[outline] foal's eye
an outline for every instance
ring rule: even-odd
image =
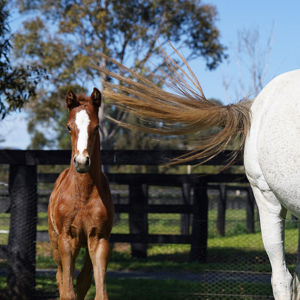
[[[99,125],[97,125],[94,130],[96,132],[100,131],[99,130]]]
[[[70,126],[67,125],[66,128],[69,133],[71,132],[71,130]]]

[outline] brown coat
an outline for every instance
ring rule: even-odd
[[[101,94],[96,88],[90,98],[82,96],[78,97],[69,91],[66,100],[69,113],[68,128],[70,132],[72,141],[72,157],[70,167],[62,172],[58,178],[50,198],[48,211],[49,235],[53,250],[54,258],[58,266],[57,281],[61,299],[84,299],[91,282],[93,268],[96,287],[96,300],[107,299],[105,276],[110,253],[109,238],[112,226],[114,210],[108,182],[101,169],[100,148],[100,140],[98,130],[98,109],[101,103]],[[76,288],[77,298],[73,286],[75,260],[81,247],[87,248],[84,266],[77,280]],[[75,120],[81,110],[85,110],[84,115],[87,119],[80,122]],[[86,142],[86,147],[79,146],[78,137],[81,133],[82,140]]]

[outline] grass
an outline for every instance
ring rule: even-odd
[[[164,270],[196,272],[206,270],[214,270],[263,271],[270,272],[270,265],[264,250],[260,232],[249,234],[245,233],[245,210],[228,210],[226,214],[226,237],[217,236],[215,222],[217,215],[217,210],[209,210],[209,216],[208,260],[207,264],[187,263],[190,249],[190,245],[148,245],[148,260],[138,260],[130,258],[130,246],[125,244],[117,244],[113,245],[113,251],[109,266],[110,270],[136,270],[140,269],[153,270],[164,269]],[[149,232],[152,234],[180,234],[180,214],[149,214]],[[288,221],[286,227],[286,245],[287,259],[290,269],[294,268],[296,259],[296,254],[298,243],[297,239],[298,233],[297,223]],[[56,268],[49,243],[37,243],[37,268]],[[120,220],[113,228],[113,233],[129,233],[128,220],[128,214],[120,214]],[[47,230],[47,213],[39,213],[38,230]],[[7,230],[9,227],[9,214],[0,214],[0,230]],[[83,262],[83,252],[78,259],[80,269]],[[3,238],[7,238],[7,233]]]
[[[257,233],[251,234],[245,233],[245,210],[227,210],[226,215],[226,237],[217,236],[215,222],[217,214],[216,210],[210,210],[209,215],[209,231],[207,263],[188,262],[190,245],[148,245],[148,259],[141,259],[131,258],[129,244],[112,244],[112,253],[108,269],[125,271],[136,270],[148,272],[155,271],[184,272],[198,273],[212,271],[229,271],[270,272],[271,268],[262,244],[261,236],[257,223],[256,228]],[[108,292],[111,300],[124,299],[180,299],[235,299],[233,295],[242,299],[253,299],[251,295],[261,295],[268,296],[272,295],[270,284],[254,283],[234,283],[230,282],[204,283],[189,282],[170,280],[126,279],[118,279],[108,278]],[[180,234],[180,214],[149,214],[149,233],[154,234]],[[295,267],[298,239],[298,224],[289,220],[286,224],[286,248],[288,266],[292,272]],[[41,269],[48,268],[56,268],[49,243],[37,243],[37,268]],[[55,278],[43,278],[37,277],[37,293],[53,295],[57,290]],[[129,233],[128,214],[121,214],[120,219],[113,229],[113,233]],[[0,214],[0,229],[6,231],[9,227],[9,214]],[[38,230],[47,230],[46,214],[39,214]],[[84,255],[84,250],[82,250],[77,260],[76,269],[80,269],[83,263]],[[6,288],[6,279],[0,276],[0,291]],[[95,293],[95,288],[93,284],[86,299],[92,299]],[[3,260],[0,264],[0,268],[4,268],[7,264]]]
[[[148,213],[149,227],[149,234],[180,234],[180,214],[168,214]],[[226,214],[226,236],[235,235],[242,233],[247,233],[247,230],[245,226],[245,221],[246,215],[244,210],[229,210]],[[120,213],[120,220],[115,224],[113,228],[112,233],[129,233],[129,229],[128,214],[124,213]],[[210,210],[208,218],[209,220],[209,237],[211,238],[220,236],[217,233],[216,227],[217,211],[215,210]],[[257,223],[256,225],[256,230],[259,230]]]
[[[272,293],[270,286],[266,284],[232,283],[225,281],[211,284],[191,282],[187,282],[175,280],[162,280],[126,279],[121,280],[110,278],[107,281],[107,287],[108,295],[110,300],[141,300],[139,299],[148,300],[158,299],[171,300],[202,299],[224,299],[253,299],[251,295],[255,292],[257,296],[271,295],[269,294]],[[38,277],[36,280],[36,289],[37,295],[45,297],[58,297],[57,287],[55,282],[56,281]],[[86,300],[94,299],[95,293],[95,285],[93,283],[86,296]],[[5,287],[1,284],[4,280],[4,278],[0,277],[0,296]]]

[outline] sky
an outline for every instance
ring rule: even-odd
[[[283,1],[277,0],[202,0],[202,2],[216,6],[218,14],[216,25],[220,31],[221,37],[220,42],[227,47],[228,60],[220,65],[216,70],[210,71],[206,68],[203,59],[199,58],[190,63],[193,70],[202,86],[206,98],[213,98],[221,100],[224,104],[231,103],[235,103],[243,97],[240,87],[240,80],[247,91],[250,85],[249,72],[249,68],[251,61],[246,56],[242,57],[240,66],[242,71],[239,74],[238,59],[238,32],[248,31],[253,32],[257,31],[259,34],[258,48],[261,53],[260,57],[264,62],[268,39],[272,37],[273,41],[270,48],[268,63],[268,70],[264,79],[264,85],[278,75],[299,68],[300,66],[300,20],[299,16],[300,8],[300,0],[287,0]],[[13,113],[0,123],[1,135],[6,141],[0,144],[0,148],[26,149],[30,141],[30,138],[27,132],[27,121],[24,113]],[[12,18],[11,28],[13,33],[21,26],[17,19]],[[224,88],[224,80],[229,88]]]

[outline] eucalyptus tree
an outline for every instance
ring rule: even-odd
[[[23,23],[16,36],[15,43],[15,56],[28,63],[39,62],[47,69],[50,75],[49,81],[45,81],[36,98],[29,105],[30,114],[29,131],[32,135],[36,145],[68,147],[64,139],[64,134],[59,131],[65,119],[62,99],[67,91],[71,86],[75,93],[85,92],[93,86],[101,87],[101,83],[107,79],[103,74],[99,74],[92,66],[105,66],[109,69],[114,67],[106,62],[99,54],[101,52],[140,72],[146,74],[145,69],[153,71],[162,64],[162,57],[159,48],[166,48],[169,41],[180,47],[184,47],[189,60],[201,56],[209,69],[215,69],[226,57],[226,48],[221,44],[219,31],[216,26],[217,12],[215,7],[211,5],[192,0],[160,0],[156,1],[136,0],[129,1],[121,0],[60,0],[16,0],[21,15],[29,16]],[[103,139],[103,144],[109,147],[117,129],[116,125],[111,122],[106,122],[105,126],[101,126]],[[115,107],[107,105],[110,99],[106,99],[101,107],[103,124],[105,112],[114,117],[121,113]],[[39,128],[53,128],[46,134],[47,130],[40,131]]]
[[[23,64],[16,67],[11,61],[10,56],[12,49],[12,35],[10,34],[9,17],[9,11],[7,5],[7,1],[1,0],[0,3],[0,118],[5,118],[6,114],[12,111],[21,109],[30,96],[35,96],[36,86],[43,71],[36,66],[26,66]]]

